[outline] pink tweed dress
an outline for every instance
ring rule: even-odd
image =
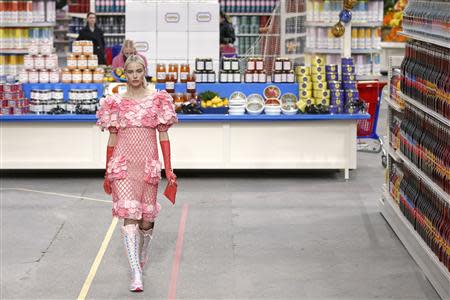
[[[137,220],[154,221],[162,206],[156,201],[158,184],[161,179],[161,163],[158,157],[158,151],[156,131],[167,131],[171,125],[178,121],[174,108],[172,97],[165,91],[159,91],[142,99],[137,100],[115,95],[104,98],[100,102],[101,107],[97,113],[97,125],[101,127],[117,133],[117,142],[106,171],[111,184],[113,205],[112,214],[117,217]]]

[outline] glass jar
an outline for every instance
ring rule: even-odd
[[[273,74],[273,80],[271,80],[275,83],[281,83],[282,75],[281,76],[281,71],[275,71]]]
[[[73,54],[78,55],[82,54],[83,52],[83,46],[82,41],[74,41],[72,45],[72,50]]]
[[[103,83],[104,77],[104,69],[100,68],[96,68],[93,74],[93,82],[96,83]]]
[[[291,63],[290,59],[286,58],[284,59],[283,60],[283,70],[287,71],[291,71],[292,67],[292,63]]]
[[[295,81],[295,75],[293,71],[289,71],[287,74],[287,82],[290,83],[294,83]]]
[[[208,74],[205,70],[204,73],[203,71],[201,75],[202,77],[201,82],[203,83],[207,83],[208,81]]]
[[[186,87],[187,92],[192,94],[196,93],[196,82],[195,75],[193,74],[188,74],[186,84],[187,84]]]
[[[42,70],[40,69],[45,69],[45,60],[44,56],[40,55],[36,55],[38,56],[35,56],[34,63],[35,69]]]
[[[204,71],[205,69],[205,61],[202,59],[198,58],[197,57],[195,61],[196,71]]]
[[[64,93],[62,89],[55,89],[51,91],[52,94],[51,98],[54,100],[59,102],[64,100]]]
[[[51,54],[45,57],[45,68],[50,70],[58,68],[58,58],[56,54]]]
[[[245,73],[244,77],[246,78],[244,79],[246,83],[253,83],[253,71],[249,70],[246,70]]]
[[[227,72],[227,82],[232,83],[234,80],[234,76],[233,72]]]
[[[267,81],[267,75],[265,70],[261,71],[258,74],[258,82],[261,83],[266,83]]]
[[[250,71],[254,71],[256,68],[256,62],[255,58],[250,58],[247,62],[247,70]]]
[[[169,93],[174,93],[175,91],[175,77],[171,72],[170,74],[166,74],[165,86],[165,90]],[[170,73],[170,68],[169,71]]]
[[[255,67],[257,71],[261,71],[264,70],[264,62],[262,58],[258,58],[255,63]]]
[[[276,58],[275,63],[275,71],[279,71],[283,70],[283,62],[282,58]]]
[[[92,54],[88,56],[88,68],[92,70],[95,70],[98,66],[98,56],[94,54]]]
[[[39,50],[42,55],[50,55],[52,52],[52,45],[48,39],[45,39],[40,41]]]
[[[227,58],[224,57],[222,61],[222,70],[226,71],[230,71],[232,69],[231,64],[231,59]]]
[[[86,55],[90,55],[93,54],[93,42],[91,41],[84,41],[82,44],[82,53]]]
[[[37,40],[33,39],[30,45],[28,51],[29,49],[29,54],[32,55],[38,55],[39,53],[39,45]]]
[[[87,69],[82,71],[82,82],[85,83],[92,83],[93,79],[93,75],[91,70]]]
[[[50,79],[49,72],[48,70],[40,70],[39,73],[39,83],[49,83]]]
[[[50,83],[56,83],[60,82],[60,74],[59,69],[54,69],[50,71]]]
[[[25,55],[24,58],[24,67],[27,71],[28,70],[34,69],[34,59],[32,55]]]
[[[28,83],[28,71],[26,69],[22,69],[19,74],[19,82],[22,83]]]
[[[287,81],[287,73],[284,71],[282,71],[281,74],[281,81],[282,83],[286,83]]]
[[[177,82],[178,80],[178,64],[169,64],[169,66],[168,73],[174,76],[173,77],[172,79],[175,81],[173,82]]]
[[[219,79],[221,83],[227,83],[228,81],[228,72],[222,71],[220,73]]]
[[[231,70],[234,71],[238,71],[240,70],[240,66],[239,61],[237,58],[235,58],[231,60]]]
[[[157,64],[156,72],[157,82],[160,83],[164,83],[166,78],[166,66],[163,64]]]
[[[205,60],[205,70],[208,71],[213,71],[213,60],[210,58],[209,58]]]
[[[73,54],[69,54],[67,57],[67,68],[73,70],[77,68],[77,57]]]
[[[64,68],[62,72],[62,82],[65,83],[71,83],[72,81],[72,74],[70,69],[66,68]]]
[[[187,82],[189,74],[190,74],[190,68],[189,64],[182,64],[180,68],[180,82],[185,83]]]
[[[79,69],[83,69],[81,70],[87,69],[88,64],[87,57],[84,55],[79,55],[77,61],[77,68]]]
[[[256,83],[259,82],[259,73],[260,72],[256,71],[251,75],[253,75],[252,82]]]
[[[76,69],[72,71],[72,82],[75,83],[81,83],[82,81],[82,71],[78,69]]]

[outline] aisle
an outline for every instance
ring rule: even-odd
[[[126,263],[117,227],[90,289],[87,299],[107,298],[112,299],[167,299],[180,217],[183,202],[189,207],[176,292],[179,299],[250,299],[370,299],[374,298],[411,299],[438,299],[436,293],[378,212],[376,202],[379,198],[383,173],[378,155],[360,154],[358,170],[352,174],[353,181],[343,182],[341,173],[318,173],[281,177],[265,172],[262,178],[251,178],[261,174],[247,174],[241,177],[217,177],[210,175],[180,179],[182,191],[178,200],[180,205],[171,209],[165,201],[151,250],[153,260],[146,271],[146,291],[140,295],[132,295],[127,292]],[[5,299],[24,298],[47,298],[72,299],[77,297],[110,223],[110,205],[106,203],[15,190],[3,192],[2,253],[5,264],[4,275],[5,288],[3,295]],[[106,199],[101,191],[99,178],[76,178],[38,178],[4,179],[3,187],[21,187],[100,199]],[[19,281],[21,289],[14,288]]]

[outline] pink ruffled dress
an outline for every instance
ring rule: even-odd
[[[97,113],[97,125],[101,127],[117,133],[117,142],[106,171],[111,184],[113,205],[112,214],[118,217],[139,220],[154,221],[160,210],[160,204],[156,202],[158,184],[161,179],[161,164],[158,157],[158,152],[156,131],[167,131],[171,125],[178,121],[171,96],[165,91],[159,91],[143,99],[137,100],[115,95],[100,100],[101,107]]]

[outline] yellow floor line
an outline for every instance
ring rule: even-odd
[[[92,265],[89,273],[78,296],[77,300],[84,300],[90,288],[92,282],[95,277],[96,273],[101,262],[104,254],[108,246],[111,239],[111,237],[115,229],[118,222],[118,218],[114,217],[110,226],[103,241],[95,259]]]
[[[82,196],[73,195],[58,193],[42,191],[28,189],[22,188],[2,188],[0,191],[7,190],[11,190],[22,191],[38,193],[43,194],[58,196],[69,198],[72,198],[86,200],[100,202],[110,203],[113,201],[93,198]]]

